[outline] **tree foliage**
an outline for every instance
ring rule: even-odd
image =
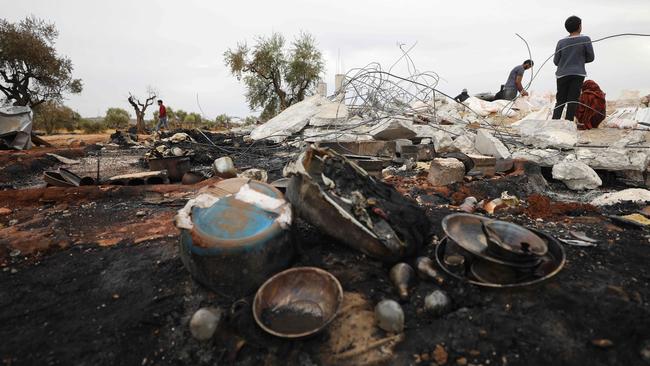
[[[104,120],[105,126],[109,128],[120,129],[124,129],[128,128],[130,120],[130,114],[126,110],[119,108],[109,108],[106,113]]]
[[[82,80],[72,78],[73,66],[71,60],[64,56],[58,55],[54,47],[58,32],[55,25],[34,17],[28,17],[17,23],[12,23],[4,19],[0,19],[0,89],[8,102],[14,105],[35,107],[47,101],[62,102],[64,93],[80,93],[82,89]]]
[[[51,134],[56,131],[61,129],[65,129],[69,131],[73,131],[77,128],[77,124],[80,119],[80,115],[68,107],[54,101],[48,101],[36,106],[34,113],[34,118],[33,122],[36,129],[43,130],[48,134]]]
[[[314,38],[309,33],[301,33],[292,43],[290,48],[285,48],[285,37],[278,33],[274,33],[268,38],[259,36],[255,46],[251,49],[244,43],[239,43],[235,49],[228,49],[224,54],[224,60],[231,72],[238,80],[243,81],[247,89],[246,98],[251,109],[264,108],[260,117],[265,120],[272,117],[289,106],[304,99],[308,95],[313,93],[318,82],[319,76],[324,70],[324,65],[321,52],[317,49]]]

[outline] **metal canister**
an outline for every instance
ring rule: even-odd
[[[191,207],[192,229],[181,229],[181,258],[185,266],[196,280],[219,294],[233,298],[244,296],[253,292],[267,279],[274,274],[288,267],[294,252],[289,225],[280,221],[277,213],[270,210],[259,203],[244,199],[239,195],[245,187],[252,195],[260,194],[271,199],[284,200],[282,193],[268,184],[240,178],[236,178],[223,181],[209,191],[224,195],[209,207]]]

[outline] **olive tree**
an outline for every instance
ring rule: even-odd
[[[72,78],[73,65],[70,59],[58,54],[54,46],[58,33],[55,25],[34,17],[27,17],[19,22],[12,23],[4,19],[0,19],[0,89],[6,100],[16,106],[28,106],[33,108],[47,101],[62,103],[64,93],[79,93],[83,90],[81,80]]]
[[[109,108],[106,113],[104,120],[105,126],[109,128],[119,129],[123,129],[128,128],[130,120],[130,114],[126,110],[119,108]]]
[[[302,33],[291,43],[290,47],[285,47],[286,42],[284,36],[278,33],[274,33],[269,37],[258,36],[252,49],[245,43],[239,43],[235,49],[228,49],[224,54],[224,60],[231,72],[238,80],[243,81],[247,89],[246,99],[251,109],[263,108],[261,119],[268,119],[295,103],[301,101],[308,95],[313,93],[318,82],[319,76],[324,70],[324,64],[321,53],[316,46],[314,38],[309,33]]]

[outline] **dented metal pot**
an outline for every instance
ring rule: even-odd
[[[186,268],[196,280],[219,294],[233,298],[244,296],[251,293],[270,276],[288,267],[294,251],[290,231],[292,216],[290,206],[279,191],[268,184],[240,178],[224,180],[213,187],[207,187],[202,194],[192,200],[180,211],[176,218],[176,224],[181,230],[181,258]]]

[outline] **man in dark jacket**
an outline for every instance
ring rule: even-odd
[[[594,52],[590,37],[581,34],[582,28],[581,19],[576,16],[571,16],[565,22],[565,28],[569,32],[569,36],[558,41],[554,57],[554,63],[557,67],[556,75],[557,79],[557,84],[556,105],[553,114],[553,119],[561,119],[565,104],[566,106],[566,120],[573,121],[578,104],[577,103],[586,74],[585,63],[591,63],[594,59]]]

